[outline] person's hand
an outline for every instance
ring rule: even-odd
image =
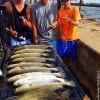
[[[10,31],[10,32],[12,36],[16,38],[18,34],[17,31],[13,30]]]
[[[23,18],[23,25],[27,26],[27,19],[25,18]]]
[[[53,23],[48,27],[50,27],[54,29],[56,28],[56,25],[57,24]]]
[[[23,17],[22,16],[23,25],[27,26],[27,19]]]
[[[53,22],[49,27],[50,27],[54,29],[57,27],[58,23],[57,21]]]
[[[33,43],[37,44],[38,43],[38,39],[34,39]]]
[[[72,22],[73,20],[69,17],[65,16],[67,17],[61,17],[67,20],[68,22]]]
[[[21,16],[18,17],[22,20],[23,25],[27,26],[27,19],[25,17]]]
[[[30,21],[24,17],[22,17],[22,24],[25,26],[27,26],[31,28],[32,26],[31,21]]]

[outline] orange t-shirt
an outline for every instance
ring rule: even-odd
[[[58,13],[58,20],[60,32],[59,39],[63,40],[64,41],[68,41],[75,40],[77,37],[78,29],[77,31],[77,26],[72,24],[68,22],[66,18],[63,17],[68,17],[75,21],[79,21],[81,19],[79,11],[79,9],[75,7],[71,6],[71,8],[67,10],[63,8],[60,9]]]

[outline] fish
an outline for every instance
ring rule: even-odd
[[[8,72],[7,70],[7,75],[12,75],[25,73],[30,72],[56,72],[60,71],[56,68],[52,68],[42,67],[16,67],[12,69],[11,68]]]
[[[56,94],[56,93],[50,90],[42,89],[36,89],[38,90],[34,90],[28,91],[22,94],[19,98],[19,100],[23,100],[21,99],[26,100],[55,100],[57,95]],[[33,98],[35,99],[32,99]]]
[[[20,94],[19,94],[16,96],[9,97],[3,100],[70,100],[69,93],[68,91],[63,91],[62,93],[58,94],[55,92],[54,91],[43,88],[39,89],[33,89]]]
[[[54,47],[51,45],[22,45],[24,46],[15,47],[14,50],[19,50],[29,48],[33,48],[33,49],[37,48],[46,49],[52,49]]]
[[[28,91],[24,93],[20,94],[17,96],[10,97],[7,99],[6,100],[56,100],[57,94],[53,91],[45,89],[35,89]],[[12,98],[13,98],[14,99],[12,99]]]
[[[23,58],[24,57],[20,58],[12,59],[11,62],[55,62],[57,60],[54,58],[50,58],[38,57],[25,57]]]
[[[45,63],[37,62],[18,62],[20,63],[12,64],[11,64],[6,67],[7,69],[11,69],[15,67],[27,67],[34,66],[37,67],[35,66],[42,67],[44,66],[45,67],[50,67],[50,68],[56,65],[52,64]]]
[[[29,77],[22,78],[18,80],[13,83],[14,86],[20,86],[28,84],[40,84],[41,85],[50,83],[55,82],[60,82],[62,85],[67,86],[75,87],[75,82],[71,80],[67,80],[62,78],[59,78],[54,75],[48,75],[50,74],[46,75],[42,74],[41,75],[31,76],[27,76]]]
[[[49,50],[39,49],[21,49],[23,50],[18,50],[14,52],[14,54],[27,53],[31,53],[29,52],[34,53],[51,53],[53,51],[51,50],[47,49]]]
[[[41,74],[46,75],[55,75],[57,77],[64,78],[64,76],[60,73],[56,73],[44,72],[28,72],[30,73],[26,73],[13,76],[7,79],[8,84],[9,83],[12,83],[18,80],[19,79],[30,76],[43,75]]]
[[[41,84],[29,84],[23,85],[19,87],[16,87],[14,91],[15,94],[17,94],[25,92],[31,90],[33,90],[42,89],[40,88],[54,91],[58,89],[63,88],[63,85],[59,82],[51,82],[53,83]]]
[[[10,59],[12,59],[24,57],[47,57],[51,56],[47,53],[41,53],[43,54],[37,53],[23,53],[19,54],[16,54],[11,56]]]

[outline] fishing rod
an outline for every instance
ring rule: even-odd
[[[1,31],[0,38],[0,48],[1,58],[0,63],[1,61],[0,66],[0,75],[3,76],[4,66],[6,58],[9,45],[8,39],[9,41],[8,36],[8,31],[5,30],[6,27],[8,27],[8,18],[6,10],[6,8],[0,4],[0,33]]]
[[[7,8],[1,5],[0,8],[0,25],[1,37],[3,42],[3,46],[8,47],[10,45],[9,40],[9,35],[7,31],[6,32],[5,28],[8,27],[8,15],[6,9]]]
[[[1,32],[0,36],[2,40],[4,39],[2,38],[6,36],[3,36],[6,34],[3,34],[4,32],[3,28],[4,30],[3,25],[4,27],[3,22],[4,24],[3,19],[3,8],[4,7],[0,6],[0,30]],[[5,44],[5,43],[4,42],[4,44]],[[3,42],[3,41],[2,41],[2,42]]]
[[[4,29],[8,32],[12,32],[10,31],[11,23],[11,18],[12,20],[13,30],[15,30],[14,17],[13,13],[11,13],[11,17],[10,19],[10,14],[8,14],[9,18],[9,27],[7,27]],[[11,7],[13,2],[12,0],[7,0],[11,3]],[[18,36],[15,37],[16,41],[16,47],[17,45],[17,38],[16,37]],[[10,35],[10,40],[11,40],[11,36]],[[13,12],[13,9],[12,10]],[[11,41],[10,41],[10,42],[11,42]]]

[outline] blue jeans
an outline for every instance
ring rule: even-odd
[[[11,39],[11,46],[14,46],[27,44],[31,44],[31,43],[30,39],[25,40],[21,41],[18,41],[12,38]]]

